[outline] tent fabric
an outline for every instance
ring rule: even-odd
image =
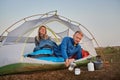
[[[69,33],[69,29],[66,30],[62,32],[58,33],[55,33],[62,38],[66,37],[64,36],[69,36],[68,33]]]
[[[47,17],[33,20],[27,21],[21,25],[19,27],[8,33],[8,37],[7,37],[6,41],[2,41],[6,43],[2,43],[5,44],[11,41],[15,42],[18,38],[19,37],[24,36],[24,34],[35,28],[40,25],[45,24],[46,24],[53,21],[57,21],[65,25],[69,28],[75,32],[76,30],[80,30],[81,29],[77,26],[73,24],[71,24],[68,22],[59,18],[58,16],[54,15],[50,17]],[[14,40],[11,40],[12,39]]]
[[[58,22],[66,26],[68,30],[62,31],[59,33],[55,32],[56,34],[57,35],[62,38],[65,36],[70,36],[67,33],[71,30],[73,32],[77,31],[78,30],[82,31],[78,25],[73,24],[70,22],[66,20],[64,20],[57,15],[51,15],[53,16],[45,17],[41,18],[32,20],[26,21],[15,29],[8,33],[7,37],[2,42],[3,46],[0,47],[0,67],[8,64],[11,64],[19,62],[30,62],[39,63],[43,62],[44,64],[48,62],[46,61],[40,61],[33,59],[28,58],[24,58],[23,56],[25,53],[29,53],[32,52],[35,46],[33,39],[35,38],[31,38],[31,43],[27,43],[26,38],[28,38],[28,37],[30,33],[31,32],[39,26],[41,25],[45,25],[51,22],[57,21]],[[80,43],[81,47],[85,50],[87,50],[90,54],[89,58],[90,57],[96,56],[97,54],[94,48],[93,44],[92,39],[91,39],[85,35],[85,34],[84,32],[84,36],[81,42]],[[18,39],[18,43],[14,43],[17,41]],[[11,45],[6,45],[6,44],[10,44]],[[86,59],[85,57],[83,60]],[[51,62],[50,62],[48,63],[53,63]],[[20,41],[19,39],[20,37]]]

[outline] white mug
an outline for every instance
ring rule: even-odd
[[[76,65],[76,63],[72,62],[69,67],[68,69],[69,71],[73,71],[73,70]]]
[[[80,68],[75,68],[75,75],[80,75],[81,72]]]

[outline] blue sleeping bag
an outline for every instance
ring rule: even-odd
[[[40,57],[36,59],[43,60],[55,62],[64,62],[64,58],[60,57],[50,56],[52,57],[48,56],[50,57]]]
[[[48,54],[52,55],[53,54],[53,50],[49,49],[42,49],[38,50],[29,54],[33,55],[44,54]]]
[[[24,57],[31,57],[31,56],[37,56],[37,57],[34,57],[35,59],[39,59],[40,60],[52,61],[52,62],[64,62],[64,58],[61,57],[57,57],[53,55],[53,51],[51,49],[41,49],[41,50],[37,50],[38,51],[32,52],[32,53],[26,54],[24,55]],[[42,55],[42,56],[38,56],[38,55]],[[47,55],[47,56],[46,55]],[[33,58],[33,57],[32,58]]]

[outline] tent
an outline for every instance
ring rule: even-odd
[[[56,69],[65,68],[64,63],[65,62],[59,62],[43,60],[40,60],[23,56],[24,54],[32,52],[34,47],[35,47],[34,40],[34,38],[37,34],[38,27],[41,25],[43,25],[47,26],[48,34],[49,35],[53,38],[51,39],[55,41],[58,45],[61,41],[63,37],[68,36],[72,36],[73,33],[78,30],[82,31],[84,34],[82,41],[81,40],[80,44],[84,50],[87,50],[90,54],[90,55],[86,57],[75,61],[76,63],[76,64],[80,65],[89,58],[91,58],[97,56],[97,54],[94,47],[93,41],[97,42],[96,41],[92,34],[90,33],[88,29],[79,23],[64,17],[57,14],[57,11],[50,11],[52,12],[47,12],[49,13],[35,15],[24,18],[19,21],[18,21],[9,27],[1,34],[0,41],[3,41],[1,42],[0,51],[0,75],[7,74],[24,72],[31,71],[39,70],[43,70]],[[91,35],[91,38],[86,35],[89,34]],[[83,32],[86,30],[87,34]]]

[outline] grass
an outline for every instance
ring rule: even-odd
[[[102,50],[102,53],[105,57],[106,62],[107,61],[117,63],[115,62],[120,62],[120,58],[119,60],[120,56],[120,46],[114,46],[112,47],[97,48],[96,50],[97,52],[98,53],[100,54],[100,50]]]

